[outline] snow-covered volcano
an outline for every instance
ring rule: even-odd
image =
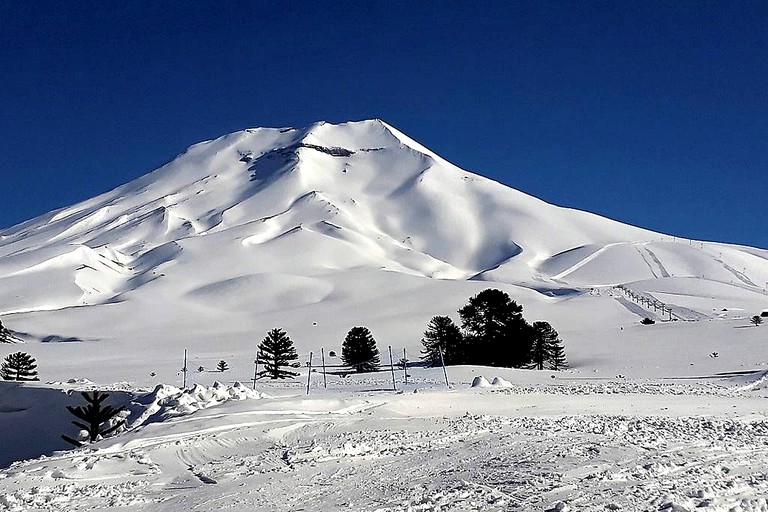
[[[369,120],[339,124],[319,123],[303,129],[248,129],[195,145],[159,169],[100,196],[38,217],[0,232],[0,313],[10,326],[28,333],[28,339],[120,339],[187,340],[192,336],[226,338],[284,324],[318,340],[338,337],[343,325],[367,322],[392,329],[393,319],[422,326],[432,313],[451,313],[473,293],[488,286],[502,287],[542,317],[553,318],[544,309],[572,299],[610,298],[611,308],[601,309],[607,318],[672,317],[650,302],[665,303],[680,320],[721,317],[723,307],[747,311],[767,301],[768,250],[682,239],[645,230],[581,211],[558,207],[453,165],[384,122]],[[561,318],[572,318],[585,302],[578,299]],[[418,343],[419,327],[409,343]]]

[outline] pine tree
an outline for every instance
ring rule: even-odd
[[[763,319],[759,315],[755,315],[750,318],[751,323],[757,327],[758,326],[763,323]]]
[[[27,381],[39,380],[37,376],[37,366],[35,358],[24,352],[16,352],[7,356],[0,367],[0,374],[4,380]]]
[[[531,363],[530,367],[534,369],[543,370],[550,357],[550,339],[554,330],[548,322],[534,322],[532,326],[534,334],[531,355]],[[555,339],[558,333],[554,333]]]
[[[530,367],[540,370],[544,369],[546,364],[552,369],[556,370],[565,368],[567,365],[563,348],[557,332],[548,322],[540,321],[542,322],[534,322],[532,326],[533,332],[533,344],[531,352],[531,363]]]
[[[229,370],[229,367],[227,362],[223,360],[221,360],[217,363],[217,367],[216,367],[219,372],[223,372]]]
[[[6,328],[0,320],[0,343],[15,343],[21,341],[11,333],[11,331]]]
[[[94,442],[100,437],[105,437],[124,425],[125,420],[120,420],[107,427],[103,428],[102,425],[116,417],[123,409],[101,404],[109,397],[109,393],[101,393],[98,391],[94,391],[90,394],[86,392],[81,392],[81,394],[88,404],[87,406],[66,406],[67,410],[82,421],[73,420],[72,423],[76,426],[86,431],[90,442]],[[78,447],[84,443],[65,435],[60,436],[66,441]]]
[[[503,291],[496,289],[486,289],[470,299],[468,304],[459,310],[467,344],[468,363],[508,367],[524,367],[530,363],[530,354],[533,341],[533,333],[531,327],[522,316],[522,308]]]
[[[257,360],[264,365],[264,369],[257,374],[261,377],[268,377],[272,379],[283,379],[297,377],[299,373],[290,371],[284,368],[295,367],[298,356],[293,342],[283,329],[275,328],[269,331],[258,347]]]
[[[379,355],[375,340],[369,330],[365,327],[353,327],[347,334],[342,346],[342,361],[347,365],[351,367],[357,372],[374,371],[378,370],[380,362]]]
[[[446,365],[462,364],[466,362],[466,358],[463,335],[452,319],[446,316],[435,316],[430,321],[424,333],[424,337],[422,341],[424,348],[421,359],[427,362],[431,366],[441,366],[440,349],[442,349],[443,359]]]
[[[558,338],[555,342],[550,348],[549,369],[554,370],[562,370],[567,368],[568,366],[566,359],[563,345],[561,344],[561,340]]]

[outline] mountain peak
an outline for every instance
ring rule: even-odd
[[[725,279],[742,264],[743,254],[734,255],[731,263],[687,247],[666,245],[668,237],[584,212],[560,208],[453,165],[382,120],[374,119],[336,124],[321,121],[305,128],[250,128],[195,145],[158,170],[97,197],[26,222],[0,233],[0,279],[23,272],[69,283],[63,296],[53,301],[32,295],[21,309],[111,301],[155,286],[159,275],[172,275],[171,266],[190,267],[208,282],[228,281],[257,272],[308,277],[357,268],[380,269],[428,278],[490,280],[545,290],[591,285],[595,286],[699,272]],[[768,280],[767,276],[737,277],[749,287]],[[20,308],[0,304],[0,311]]]

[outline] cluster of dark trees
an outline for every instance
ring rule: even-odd
[[[502,291],[497,289],[486,289],[469,299],[468,303],[458,311],[461,321],[461,329],[448,316],[435,316],[429,323],[423,339],[422,359],[434,366],[443,364],[448,365],[468,364],[507,367],[561,370],[567,366],[563,345],[555,329],[547,322],[541,321],[530,324],[521,316],[523,308]]]
[[[433,366],[468,364],[507,367],[561,370],[567,367],[564,348],[557,332],[548,322],[540,321],[529,324],[522,316],[522,307],[514,301],[503,291],[496,289],[486,289],[470,299],[467,305],[460,309],[461,329],[448,316],[436,316],[431,319],[424,334],[422,359]],[[257,359],[262,366],[259,376],[280,379],[295,377],[299,374],[290,370],[299,366],[297,353],[292,341],[282,329],[275,328],[271,330],[260,344]],[[369,328],[358,326],[349,330],[342,344],[341,358],[344,364],[357,372],[377,371],[380,366],[380,354]]]
[[[424,334],[422,359],[431,365],[447,365],[470,364],[505,367],[548,369],[560,370],[567,366],[563,346],[555,329],[547,322],[535,322],[531,325],[522,317],[522,307],[500,289],[486,289],[470,299],[458,312],[461,318],[461,329],[448,316],[436,316],[431,319]],[[258,345],[257,363],[262,369],[256,373],[259,378],[281,379],[292,378],[300,375],[294,370],[300,366],[294,343],[283,329],[273,328]],[[357,326],[350,329],[342,344],[341,358],[344,364],[357,372],[377,371],[380,366],[380,354],[370,330],[365,327]],[[0,375],[7,380],[37,380],[36,360],[23,352],[8,355],[0,368]],[[230,368],[222,359],[216,369],[222,372]]]

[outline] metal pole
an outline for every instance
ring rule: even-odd
[[[407,363],[407,352],[405,348],[403,350],[403,362],[404,378],[404,382],[406,386],[408,384]]]
[[[184,352],[184,360],[182,369],[183,377],[183,388],[186,388],[187,384],[187,350],[185,347]]]
[[[258,354],[257,352],[254,362],[254,367],[253,386],[252,385],[253,390],[255,390],[258,373]]]
[[[321,347],[321,358],[322,364],[323,378],[324,388],[327,388],[327,382],[325,365],[324,356],[324,348]]]
[[[441,362],[447,387],[449,387],[450,389],[450,385],[444,361],[442,349],[440,345],[438,345],[438,348]]]
[[[310,391],[311,369],[312,371],[312,358],[313,354],[314,353],[310,352],[309,357],[308,369],[307,386],[307,395],[309,395]]]
[[[394,368],[393,363],[392,348],[390,344],[389,348],[390,364],[391,373],[393,382],[393,390],[397,390],[396,386]]]

